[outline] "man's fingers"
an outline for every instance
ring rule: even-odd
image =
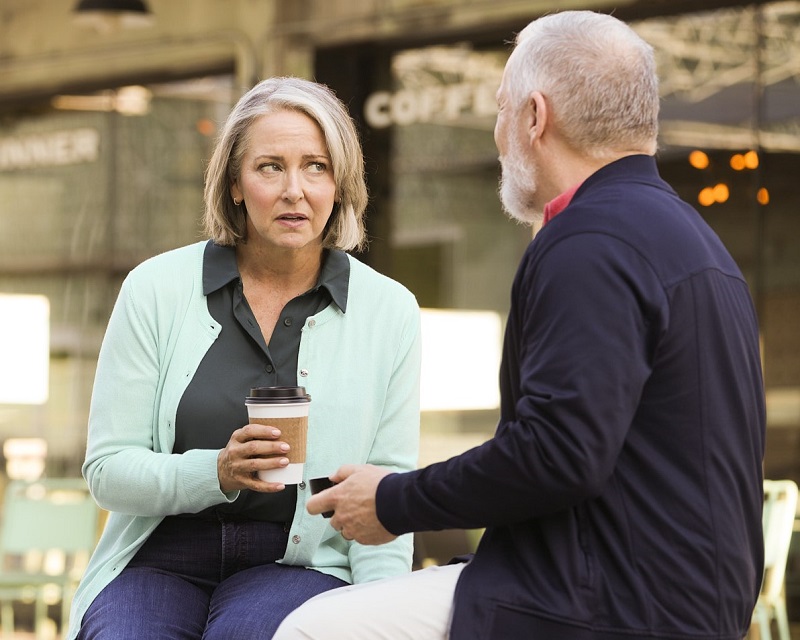
[[[314,515],[324,514],[327,518],[335,509],[336,499],[337,495],[335,486],[317,493],[310,498],[306,504],[306,508],[309,514]],[[330,476],[330,480],[336,485],[345,480],[356,472],[369,466],[370,465],[356,465],[351,464],[341,466],[334,474]]]
[[[334,511],[335,500],[331,494],[335,491],[335,487],[331,488],[316,494],[309,499],[305,507],[310,515],[317,515],[329,512]]]
[[[357,465],[349,464],[341,466],[331,477],[331,480],[335,483],[341,482],[363,467],[368,465]]]

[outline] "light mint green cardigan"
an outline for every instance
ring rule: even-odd
[[[177,405],[203,357],[220,332],[220,325],[210,316],[202,289],[203,241],[150,259],[135,268],[124,281],[101,347],[91,403],[87,450],[83,473],[98,504],[110,512],[107,524],[73,601],[68,638],[75,638],[86,609],[100,591],[121,571],[162,519],[168,515],[193,512],[237,498],[238,492],[222,494],[217,479],[217,450],[195,450],[172,455]],[[312,397],[305,479],[331,474],[342,464],[368,462],[395,470],[410,470],[416,467],[419,438],[420,325],[418,304],[408,289],[350,257],[350,280],[346,315],[333,304],[307,320],[301,335],[298,362],[298,381]],[[360,583],[410,571],[413,539],[407,534],[384,546],[371,547],[345,541],[321,516],[309,516],[304,507],[310,491],[298,487],[298,500],[283,563],[314,568],[349,582]]]

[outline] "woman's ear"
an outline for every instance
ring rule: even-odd
[[[238,182],[234,181],[230,187],[230,194],[235,203],[240,204],[243,200],[243,196],[240,189],[239,190]]]

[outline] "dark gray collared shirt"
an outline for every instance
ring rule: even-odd
[[[317,313],[333,302],[345,313],[347,302],[350,266],[346,254],[336,250],[325,250],[319,280],[312,289],[288,302],[282,311],[268,346],[244,295],[234,248],[219,246],[210,241],[205,248],[203,271],[203,285],[210,313],[222,327],[220,335],[205,355],[178,406],[174,452],[181,453],[191,449],[219,449],[226,445],[232,432],[249,422],[244,402],[252,386],[297,386],[297,362],[301,331],[308,317]],[[199,517],[227,516],[286,523],[291,522],[295,510],[296,486],[288,486],[284,491],[270,495],[244,490],[234,503],[220,505],[200,512]]]

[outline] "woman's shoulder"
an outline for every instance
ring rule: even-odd
[[[372,267],[362,262],[353,256],[348,254],[351,272],[351,282],[353,286],[365,285],[368,287],[379,287],[404,297],[413,295],[403,284],[378,271]]]
[[[155,281],[178,281],[183,274],[193,277],[202,272],[202,264],[204,249],[207,242],[204,241],[166,251],[146,259],[133,268],[128,275],[127,280],[136,282]]]
[[[199,242],[193,244],[170,250],[146,259],[131,270],[125,279],[123,289],[143,303],[146,299],[152,302],[166,296],[174,301],[185,295],[190,295],[198,286],[202,291],[202,267],[205,242]]]
[[[378,284],[391,288],[395,288],[408,291],[404,285],[377,270],[348,253],[347,256],[350,261],[350,271],[351,275],[354,280]]]

